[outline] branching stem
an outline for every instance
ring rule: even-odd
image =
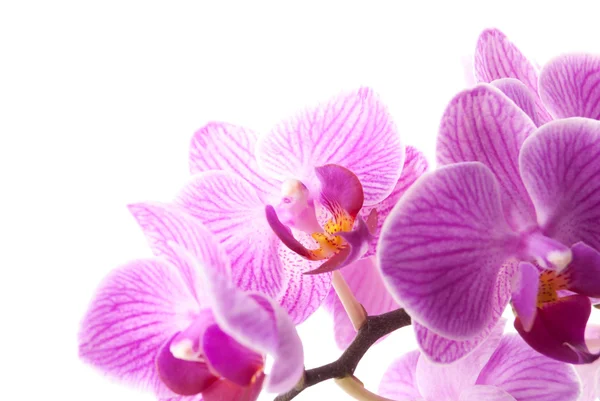
[[[366,352],[376,341],[398,329],[411,324],[410,316],[403,309],[399,309],[380,315],[367,317],[364,323],[358,331],[354,340],[344,352],[337,361],[312,369],[306,370],[303,378],[297,387],[287,392],[276,397],[274,401],[290,401],[307,388],[326,380],[333,379],[343,379],[341,378],[352,376],[358,364]]]

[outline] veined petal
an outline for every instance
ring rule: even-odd
[[[508,334],[501,341],[498,347],[481,372],[476,384],[494,386],[502,389],[520,401],[576,401],[579,394],[579,384],[573,368],[566,364],[546,357],[531,349],[518,335]]]
[[[302,344],[292,321],[285,311],[273,301],[261,295],[242,292],[231,284],[229,278],[216,269],[198,269],[202,277],[215,319],[222,330],[242,345],[259,353],[271,355],[274,360],[271,372],[268,376],[265,384],[268,391],[275,392],[284,392],[289,390],[297,384],[303,373],[303,351]]]
[[[404,398],[422,398],[417,388],[415,374],[416,376],[417,363],[420,356],[420,352],[416,350],[406,353],[392,363],[386,371],[379,385],[378,394],[384,397],[396,400],[400,400]]]
[[[454,400],[459,399],[460,394],[470,386],[474,385],[480,372],[494,352],[500,342],[505,324],[504,320],[497,324],[488,337],[467,356],[464,358],[451,364],[442,364],[434,363],[423,357],[419,358],[416,371],[416,382],[420,393],[425,399],[438,400]]]
[[[537,303],[539,284],[539,271],[533,264],[526,262],[520,262],[518,273],[515,277],[513,285],[512,305],[516,314],[518,315],[525,331],[530,331],[536,318],[537,310]]]
[[[187,327],[191,322],[189,317],[199,312],[199,305],[175,267],[161,260],[137,260],[116,269],[109,274],[100,285],[83,319],[79,334],[79,355],[85,361],[114,377],[147,389],[154,389],[163,386],[155,368],[155,358],[162,346],[168,342],[173,335]]]
[[[467,339],[483,331],[491,321],[496,300],[495,287],[504,264],[517,250],[517,239],[504,220],[498,185],[490,170],[482,164],[470,162],[451,165],[423,175],[399,201],[384,225],[378,246],[379,265],[388,288],[394,296],[414,319],[443,336],[454,339]]]
[[[578,401],[596,401],[600,395],[600,358],[591,364],[578,365],[574,365],[575,370],[581,381],[582,387],[582,393]],[[597,352],[600,347],[600,326],[592,325],[588,325],[586,328],[585,336],[589,349],[593,352]]]
[[[232,278],[239,289],[258,291],[274,297],[281,290],[282,274],[280,262],[277,256],[277,246],[279,241],[270,228],[264,214],[264,205],[252,187],[240,177],[224,171],[212,171],[196,175],[181,192],[175,202],[204,224],[223,245],[231,260]]]
[[[418,150],[411,146],[406,146],[406,158],[402,173],[395,186],[391,194],[381,202],[371,206],[363,207],[360,214],[365,220],[367,219],[373,209],[376,209],[378,214],[377,225],[371,243],[367,252],[366,257],[375,255],[376,247],[384,222],[400,198],[417,179],[428,170],[428,163],[424,155]]]
[[[591,303],[588,297],[581,295],[575,295],[562,298],[555,302],[544,304],[542,308],[538,308],[537,316],[530,331],[526,332],[518,317],[515,321],[515,328],[528,345],[540,353],[556,360],[574,364],[591,363],[599,358],[600,354],[591,353],[587,348],[584,336],[586,325],[591,312]]]
[[[190,170],[192,174],[214,170],[223,170],[236,174],[245,180],[253,187],[260,198],[266,202],[269,197],[278,192],[280,183],[263,175],[259,172],[255,155],[255,149],[258,135],[251,130],[241,127],[221,122],[210,122],[195,133],[191,141],[190,150]]]
[[[490,401],[517,401],[515,398],[505,391],[495,386],[479,385],[474,386],[470,387],[461,392],[460,396],[459,401],[483,401],[481,400]]]
[[[568,289],[582,295],[590,297],[600,297],[600,253],[582,242],[578,242],[572,248],[573,259],[569,266],[561,273],[568,277]]]
[[[283,282],[282,286],[283,290],[278,294],[277,299],[279,303],[287,312],[295,324],[300,324],[317,310],[327,295],[331,287],[331,273],[327,273],[312,275],[302,273],[316,269],[323,261],[310,261],[303,258],[281,243],[278,248],[278,256],[281,261],[283,269]],[[304,233],[299,233],[300,239],[307,243],[310,237]]]
[[[501,78],[491,82],[492,85],[501,91],[529,116],[536,126],[542,125],[546,121],[542,121],[538,118],[535,101],[536,97],[527,86],[517,79],[513,78]]]
[[[520,177],[518,161],[519,151],[524,141],[536,128],[530,118],[500,91],[487,84],[483,84],[474,88],[461,92],[451,101],[443,115],[437,142],[437,161],[442,165],[470,161],[478,161],[490,168],[496,177],[501,188],[500,192],[505,215],[511,226],[517,230],[535,224],[535,211]]]
[[[213,236],[200,222],[196,220],[184,210],[174,205],[155,203],[142,203],[130,205],[129,209],[142,229],[155,255],[165,257],[169,262],[178,267],[181,274],[195,298],[202,304],[204,303],[202,290],[197,278],[197,272],[185,260],[181,258],[178,251],[173,247],[180,247],[186,249],[197,257],[205,261],[209,266],[224,269],[225,257],[221,249],[213,246],[212,242],[207,242],[206,238]]]
[[[537,211],[537,220],[545,235],[561,242],[569,247],[580,240],[596,249],[600,249],[600,158],[600,122],[583,118],[571,118],[551,122],[541,127],[524,143],[519,160],[521,175]]]
[[[552,118],[545,109],[543,104],[538,96],[538,73],[537,69],[503,33],[497,29],[485,29],[479,37],[476,49],[474,66],[476,79],[480,82],[491,82],[494,80],[504,78],[515,78],[522,82],[535,94],[536,100],[536,108],[538,117],[542,123],[549,122]]]
[[[347,168],[357,175],[363,187],[365,204],[369,205],[379,202],[389,195],[400,175],[404,160],[404,146],[386,108],[371,89],[363,88],[356,91],[342,94],[326,103],[312,109],[308,109],[294,117],[281,123],[270,132],[259,138],[256,153],[261,170],[278,179],[298,178],[307,184],[315,181],[315,167],[327,164],[337,164]]]
[[[374,257],[362,259],[346,267],[340,271],[346,282],[359,303],[361,303],[369,315],[378,315],[391,311],[400,307],[393,299],[391,295],[385,287],[379,271],[376,266]],[[344,308],[335,291],[332,288],[324,303],[324,307],[333,315],[334,325],[334,331],[336,343],[340,349],[346,349],[357,334]]]
[[[556,118],[579,117],[585,117],[600,120],[600,56],[588,54],[565,54],[557,57],[547,63],[542,69],[539,80],[540,90],[540,96],[547,108]]]

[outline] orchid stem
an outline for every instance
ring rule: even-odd
[[[352,291],[339,271],[334,271],[332,274],[332,284],[355,330],[358,331],[366,321],[367,314],[364,308],[355,297]]]
[[[411,324],[411,317],[402,309],[398,309],[381,315],[373,316],[367,316],[364,322],[353,341],[343,353],[338,360],[323,366],[312,369],[306,370],[303,378],[295,388],[287,392],[276,397],[274,401],[290,401],[307,388],[326,380],[333,379],[342,379],[353,375],[356,368],[361,359],[371,346],[381,338],[403,327]],[[369,400],[386,400],[381,398],[379,399],[366,399]]]
[[[394,401],[387,398],[382,397],[367,390],[361,382],[353,376],[349,376],[339,379],[334,379],[334,382],[343,390],[349,395],[358,401]]]

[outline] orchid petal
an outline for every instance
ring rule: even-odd
[[[416,376],[417,363],[421,354],[416,350],[405,354],[391,364],[386,371],[379,385],[378,394],[384,397],[396,400],[404,398],[422,398],[417,388],[415,374]]]
[[[600,155],[600,122],[582,118],[570,118],[551,122],[539,128],[537,132],[524,143],[519,160],[521,175],[537,211],[537,220],[545,235],[559,241],[568,246],[581,241],[596,249],[600,249],[600,184],[600,171],[597,166]]]
[[[187,315],[199,312],[199,306],[175,267],[159,260],[137,260],[116,269],[109,274],[100,285],[84,317],[79,334],[79,355],[85,361],[114,377],[147,389],[163,386],[155,368],[155,359],[160,349],[174,335],[188,326],[191,322]]]
[[[321,185],[319,200],[330,213],[337,216],[346,212],[353,220],[362,207],[364,199],[362,186],[357,176],[351,171],[341,166],[333,164],[330,164],[314,168],[316,175]]]
[[[258,136],[255,132],[245,128],[221,122],[210,122],[195,133],[192,139],[190,149],[190,172],[194,174],[211,170],[222,170],[236,174],[248,182],[254,189],[260,198],[266,202],[269,196],[279,191],[279,182],[266,177],[259,172],[255,156],[255,148]]]
[[[558,301],[545,304],[539,309],[532,328],[529,332],[525,331],[523,325],[517,317],[514,324],[516,329],[523,339],[534,349],[540,353],[556,360],[574,364],[591,363],[600,357],[600,354],[593,354],[587,348],[584,337],[585,327],[591,312],[591,303],[588,297],[581,295],[575,295],[558,299]]]
[[[203,342],[203,347],[204,353],[210,365],[220,376],[241,386],[246,386],[252,383],[256,376],[262,369],[264,362],[263,356],[243,346],[221,330],[217,325],[210,325],[204,333]]]
[[[416,382],[420,393],[426,399],[456,400],[464,389],[474,385],[480,372],[494,352],[501,339],[505,324],[504,320],[497,324],[488,337],[468,355],[464,358],[451,364],[442,364],[434,363],[423,357],[419,358],[416,370]]]
[[[582,386],[582,394],[578,401],[596,401],[600,395],[600,358],[591,364],[574,365],[575,370],[581,381]],[[592,325],[587,325],[585,333],[586,343],[588,343],[589,348],[594,352],[598,351],[600,339],[600,326]],[[596,343],[594,347],[589,343]]]
[[[365,204],[375,204],[389,195],[400,175],[404,159],[404,147],[394,124],[390,118],[387,109],[371,89],[362,88],[356,91],[343,94],[316,108],[307,110],[275,127],[272,131],[259,138],[256,153],[259,165],[263,171],[277,179],[297,178],[306,183],[314,182],[315,176],[314,168],[327,164],[338,164],[350,170],[357,175],[363,187]]]
[[[575,373],[571,367],[566,364],[548,358],[529,348],[521,338],[513,334],[509,334],[502,339],[497,349],[481,372],[476,384],[495,386],[504,390],[520,401],[576,401],[579,393],[579,386]]]
[[[600,297],[600,253],[582,242],[578,242],[572,248],[573,259],[569,266],[561,273],[568,277],[568,289],[582,295],[590,297]]]
[[[227,380],[221,380],[215,383],[205,391],[202,394],[202,400],[192,400],[195,401],[253,401],[257,400],[261,392],[263,384],[265,378],[264,374],[259,374],[254,382],[246,387],[239,386]],[[181,401],[191,401],[189,400],[178,400]]]
[[[194,268],[181,259],[178,252],[174,249],[174,245],[186,249],[195,255],[207,261],[210,266],[222,266],[223,253],[219,248],[213,247],[211,243],[207,243],[205,238],[213,236],[210,232],[183,209],[176,206],[157,203],[141,203],[129,205],[129,210],[136,219],[148,240],[150,246],[155,255],[165,257],[169,262],[178,267],[190,290],[198,301],[203,304],[203,293]]]
[[[497,387],[492,386],[480,385],[477,385],[470,387],[461,392],[460,396],[459,401],[483,401],[481,400],[490,401],[517,401],[515,398],[505,391]]]
[[[539,80],[540,88],[540,96],[547,108],[556,118],[583,117],[600,120],[600,57],[589,54],[568,54],[559,56],[547,63],[541,72]]]
[[[519,265],[519,275],[515,276],[512,300],[512,305],[516,314],[519,318],[523,326],[525,331],[530,331],[536,318],[537,310],[537,302],[539,283],[539,271],[533,264],[526,262],[521,262]]]
[[[536,68],[504,34],[497,29],[485,29],[479,37],[476,49],[474,67],[477,81],[489,83],[497,79],[506,78],[514,78],[524,83],[536,97],[536,113],[540,121],[544,123],[553,119],[547,112],[538,96],[538,72]]]
[[[493,171],[500,185],[504,213],[512,227],[517,229],[535,224],[535,211],[520,177],[518,161],[519,151],[524,141],[536,128],[531,119],[510,100],[498,90],[487,84],[482,84],[472,89],[461,92],[451,101],[443,116],[437,143],[437,160],[441,165],[469,161],[478,161],[483,163]]]
[[[269,354],[274,360],[271,372],[268,376],[265,384],[268,391],[275,392],[284,392],[289,390],[297,384],[303,373],[303,351],[302,344],[292,321],[285,311],[273,301],[259,294],[244,293],[232,286],[227,276],[222,274],[218,269],[206,269],[198,268],[207,292],[216,321],[222,330],[242,345],[262,354]]]
[[[240,289],[258,291],[274,297],[280,290],[283,281],[280,262],[277,256],[277,246],[279,241],[270,228],[264,215],[264,205],[257,195],[255,190],[245,181],[239,177],[225,171],[213,171],[196,175],[180,193],[176,202],[209,229],[223,245],[231,260],[233,280]]]
[[[498,89],[518,106],[522,110],[529,116],[536,126],[542,125],[546,121],[540,121],[537,115],[535,100],[535,96],[527,86],[517,79],[511,78],[503,78],[492,81],[490,84]]]
[[[365,256],[371,256],[375,254],[376,247],[384,222],[400,198],[408,189],[428,168],[428,163],[423,153],[411,146],[406,146],[406,158],[402,173],[395,186],[391,194],[381,202],[372,206],[363,207],[360,214],[366,221],[373,210],[376,210],[378,215],[377,226],[372,232],[373,238]]]
[[[369,315],[379,315],[391,311],[400,307],[394,300],[386,289],[376,264],[374,258],[364,258],[346,267],[340,271],[350,289],[359,303],[361,303]],[[346,349],[356,335],[356,331],[335,291],[332,288],[324,303],[324,307],[333,315],[335,340],[337,345],[340,349]]]
[[[203,391],[219,379],[211,372],[206,362],[182,360],[174,357],[170,350],[172,339],[164,345],[157,354],[156,361],[156,369],[162,382],[172,391],[180,395],[194,395]]]
[[[284,273],[282,289],[284,289],[278,296],[278,302],[288,313],[295,324],[300,324],[319,308],[331,288],[331,274],[327,273],[314,275],[303,274],[304,272],[315,269],[321,262],[314,262],[304,259],[284,245],[280,244],[277,254],[281,261]],[[299,238],[306,243],[312,240],[307,234],[300,233]]]
[[[412,317],[427,327],[446,337],[454,339],[467,339],[483,331],[491,321],[497,295],[494,290],[503,265],[517,249],[517,239],[505,222],[500,200],[498,184],[490,170],[482,164],[470,162],[447,166],[422,176],[400,200],[384,224],[378,248],[379,265],[388,288],[397,301],[401,303]]]

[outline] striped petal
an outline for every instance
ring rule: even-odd
[[[384,397],[396,400],[411,399],[422,399],[417,387],[415,375],[420,354],[418,350],[406,353],[392,363],[386,371],[379,385],[378,394]]]
[[[240,177],[224,171],[211,171],[196,175],[182,190],[175,202],[208,228],[223,245],[231,260],[232,277],[239,289],[257,291],[275,297],[282,287],[282,268],[277,253],[278,240],[267,223],[264,213],[264,205],[253,187]]]
[[[507,392],[520,401],[576,401],[579,394],[579,384],[573,368],[566,364],[548,358],[531,349],[519,336],[510,333],[502,339],[498,347],[481,372],[477,380],[477,384],[495,386]]]
[[[514,78],[524,83],[531,91],[535,95],[536,111],[540,122],[544,123],[552,119],[538,95],[538,72],[536,68],[504,34],[499,29],[485,29],[479,37],[476,49],[474,66],[475,70],[475,75],[478,82],[485,82],[489,83],[497,79],[506,78]]]
[[[191,316],[199,312],[199,306],[179,272],[174,266],[159,260],[137,260],[116,269],[109,274],[100,285],[82,321],[79,336],[79,354],[82,359],[113,377],[146,389],[164,388],[155,366],[155,360],[161,348],[177,333],[191,324]]]
[[[568,246],[581,241],[596,249],[600,248],[600,122],[582,118],[570,118],[551,122],[541,127],[524,143],[519,160],[521,175],[537,211],[537,220],[545,235],[559,241]]]
[[[281,123],[270,132],[260,137],[257,146],[257,158],[261,170],[273,177],[282,180],[296,178],[308,185],[311,192],[315,189],[309,186],[316,183],[314,168],[327,164],[337,164],[347,168],[357,175],[364,188],[365,205],[379,202],[389,195],[398,179],[404,162],[404,147],[386,108],[371,89],[362,88],[356,91],[345,93],[313,109],[308,109],[294,117]]]
[[[508,393],[498,387],[482,385],[475,385],[464,390],[460,395],[459,401],[483,401],[481,400],[490,401],[518,401]]]
[[[383,225],[383,224],[400,198],[416,180],[428,170],[428,163],[423,153],[411,146],[406,147],[406,158],[402,173],[395,186],[391,194],[381,202],[372,206],[363,207],[360,214],[366,221],[373,209],[377,210],[378,219],[377,220],[377,226],[374,230],[374,235],[366,255],[368,257],[375,254],[377,244]]]
[[[499,195],[499,187],[491,171],[482,164],[471,162],[447,166],[422,176],[400,200],[384,225],[378,247],[379,265],[388,288],[396,299],[414,319],[430,329],[448,338],[461,340],[470,338],[482,332],[492,320],[497,296],[495,289],[504,264],[516,252],[517,239],[505,222]]]
[[[520,177],[518,161],[519,151],[524,141],[536,128],[530,118],[509,99],[498,90],[489,85],[484,84],[460,93],[451,101],[443,115],[437,142],[437,160],[441,165],[469,161],[479,161],[489,167],[495,175],[500,185],[504,213],[513,228],[523,228],[535,223],[535,211]]]
[[[211,122],[197,131],[191,140],[189,161],[191,174],[194,174],[211,170],[222,170],[236,174],[248,182],[254,189],[260,198],[267,202],[272,194],[278,194],[280,183],[265,176],[259,172],[255,154],[255,149],[258,135],[251,130],[230,124],[219,122]]]
[[[393,299],[391,295],[386,289],[378,269],[377,269],[374,258],[365,258],[348,266],[340,271],[346,282],[359,303],[361,303],[369,315],[378,315],[391,311],[400,307]],[[334,332],[336,343],[340,349],[346,349],[357,334],[348,316],[335,291],[332,289],[327,297],[325,301],[324,306],[332,315],[334,322]]]
[[[498,89],[518,106],[522,110],[529,116],[536,126],[540,126],[546,121],[541,121],[538,117],[535,102],[535,96],[527,86],[517,79],[511,78],[503,78],[492,81],[490,84]]]
[[[600,120],[600,56],[588,54],[566,54],[555,58],[547,63],[543,68],[540,75],[540,96],[547,108],[556,118],[579,117],[585,117]]]

